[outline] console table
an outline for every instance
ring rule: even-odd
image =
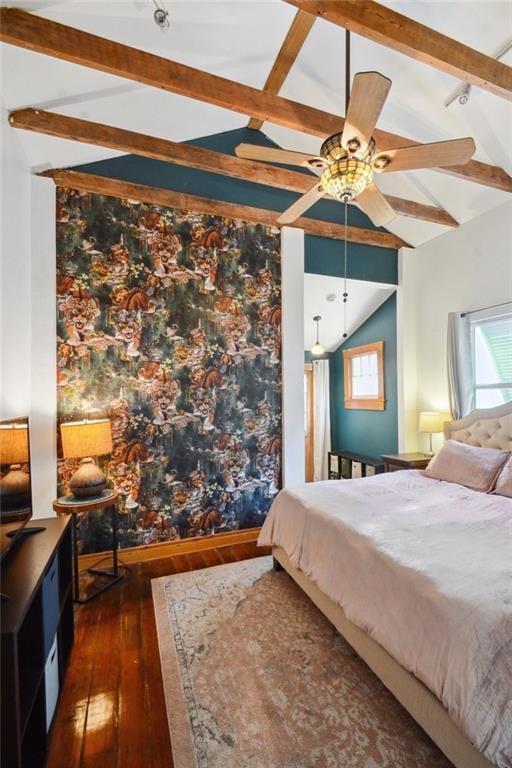
[[[346,451],[330,451],[328,454],[328,467],[329,479],[342,479],[344,476],[342,470],[344,459],[348,468],[346,479],[351,479],[353,470],[352,467],[353,463],[361,463],[361,473],[362,477],[366,477],[366,472],[367,466],[374,466],[376,475],[384,472],[384,464],[381,459]],[[331,457],[334,457],[337,465],[336,470],[332,470]]]
[[[20,538],[2,561],[2,590],[6,598],[1,605],[1,642],[0,646],[2,689],[1,727],[1,765],[7,768],[43,768],[49,741],[49,734],[72,646],[74,634],[72,582],[71,529],[69,518],[51,518],[38,521],[45,529],[28,537]]]

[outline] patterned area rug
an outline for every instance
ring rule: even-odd
[[[152,583],[166,700],[175,768],[449,768],[450,763],[287,574],[273,571],[271,558],[265,557],[156,579]]]

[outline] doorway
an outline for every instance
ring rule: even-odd
[[[305,449],[304,466],[306,483],[327,480],[329,476],[328,453],[331,449],[331,423],[335,425],[336,431],[335,449],[342,447],[347,438],[339,432],[340,411],[343,407],[343,377],[342,348],[346,338],[350,338],[389,297],[395,289],[390,285],[371,282],[309,273],[304,274],[304,419]],[[348,304],[343,301],[344,293],[348,294]],[[334,410],[331,422],[331,405]]]

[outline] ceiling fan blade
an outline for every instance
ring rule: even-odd
[[[390,172],[424,168],[440,167],[465,164],[469,161],[476,149],[474,139],[468,138],[458,139],[407,147],[385,151],[378,151],[373,160],[374,170],[378,172]]]
[[[326,164],[323,158],[310,155],[304,153],[270,147],[266,147],[245,143],[241,143],[234,149],[237,157],[248,159],[291,165],[305,166],[313,170],[316,168],[324,168]]]
[[[325,193],[323,187],[317,183],[309,191],[304,194],[294,203],[278,217],[277,222],[281,224],[287,224],[293,222],[298,218],[309,208],[316,202],[323,197]]]
[[[385,197],[376,186],[375,184],[370,184],[366,189],[355,198],[355,201],[359,206],[369,217],[376,226],[384,226],[393,220],[397,215]]]
[[[377,72],[362,72],[354,75],[348,109],[345,120],[341,143],[348,150],[352,141],[360,144],[355,148],[365,150],[371,138],[385,101],[392,83],[389,79]]]

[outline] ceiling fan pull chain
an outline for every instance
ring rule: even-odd
[[[344,247],[344,285],[343,300],[344,322],[344,327],[343,338],[346,339],[348,334],[347,333],[347,301],[348,297],[347,286],[347,256],[348,258],[347,249],[347,217],[348,203],[349,202],[345,201],[344,208],[344,228],[345,232]]]
[[[345,33],[345,118],[347,115],[349,106],[350,96],[350,86],[351,82],[350,75],[350,30],[346,28]]]

